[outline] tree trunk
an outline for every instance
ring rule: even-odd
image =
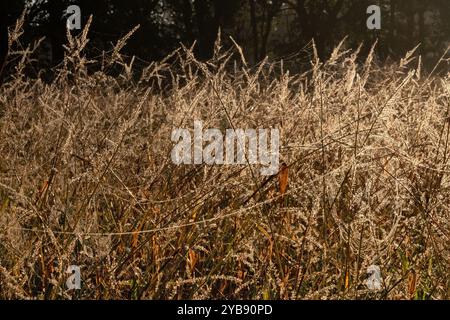
[[[256,6],[255,1],[257,0],[249,0],[250,8],[250,18],[252,31],[253,43],[253,51],[254,63],[256,64],[259,60],[259,43],[258,32],[256,14]]]
[[[63,45],[65,41],[66,24],[63,18],[64,10],[66,9],[63,2],[59,0],[57,1],[53,0],[48,6],[49,19],[48,32],[52,48],[52,63],[56,65],[62,61],[64,57],[64,50]]]
[[[183,20],[185,28],[186,37],[189,43],[192,44],[192,43],[195,39],[195,37],[193,31],[192,15],[193,15],[191,3],[189,0],[183,0],[182,11],[183,16]]]
[[[263,59],[266,57],[267,53],[268,40],[271,32],[272,30],[273,19],[276,17],[280,10],[282,5],[282,1],[277,0],[273,0],[269,6],[265,24],[265,27],[263,33],[262,45],[261,50],[261,54],[260,58]]]
[[[210,17],[211,17],[210,9],[206,1],[207,0],[195,0],[194,3],[195,13],[198,31],[199,33],[198,38],[199,42],[198,47],[198,55],[201,60],[206,60],[211,58],[213,54],[213,47],[214,41],[211,41],[211,33],[215,33],[211,30],[212,26]]]

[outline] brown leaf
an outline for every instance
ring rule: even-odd
[[[279,189],[282,196],[285,194],[288,186],[288,167],[283,161],[279,174]]]
[[[417,276],[415,271],[413,270],[411,270],[408,277],[408,291],[410,299],[414,299],[415,294],[416,292],[417,280]]]
[[[132,248],[135,249],[138,247],[139,241],[139,235],[141,230],[143,226],[143,222],[142,221],[134,232],[133,231],[132,238]]]
[[[348,289],[349,287],[349,272],[350,271],[346,270],[345,275],[345,289]]]
[[[198,257],[195,251],[191,249],[189,249],[188,256],[189,267],[191,272],[193,272],[197,263],[198,259]]]

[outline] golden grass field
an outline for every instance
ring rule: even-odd
[[[11,36],[12,48],[10,58],[16,69],[0,89],[0,299],[450,299],[450,162],[450,74],[422,71],[420,59],[412,50],[401,60],[387,66],[378,66],[371,53],[367,58],[340,45],[326,62],[312,56],[309,69],[301,74],[289,74],[280,62],[265,62],[256,67],[248,67],[237,48],[224,52],[218,43],[215,57],[209,62],[197,62],[190,49],[180,48],[164,61],[151,64],[136,78],[131,60],[119,54],[127,39],[118,42],[115,50],[98,59],[102,70],[88,73],[89,62],[82,53],[88,42],[87,28],[78,38],[69,37],[66,60],[56,71],[57,76],[51,84],[25,76],[33,49],[22,48],[18,39],[21,31],[20,21]],[[170,159],[172,128],[192,128],[194,120],[201,120],[210,128],[279,128],[281,137],[281,160],[287,165],[277,176],[261,177],[257,166],[174,165]],[[370,291],[365,284],[369,265],[379,265],[383,281],[381,291]],[[67,266],[76,265],[81,267],[82,290],[66,290]],[[111,68],[122,71],[112,76]]]

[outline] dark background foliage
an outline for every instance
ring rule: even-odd
[[[44,36],[48,42],[49,54],[52,66],[59,63],[63,59],[66,34],[64,12],[70,4],[80,5],[83,25],[92,14],[93,20],[90,33],[91,45],[97,55],[109,49],[114,42],[138,24],[140,28],[128,43],[124,53],[149,61],[160,59],[182,44],[190,46],[196,42],[195,51],[198,59],[205,60],[211,57],[217,35],[220,29],[225,45],[231,45],[230,36],[243,47],[247,59],[254,64],[268,56],[274,60],[300,52],[314,39],[319,55],[325,58],[333,47],[347,35],[347,45],[355,47],[364,42],[363,50],[367,51],[374,41],[378,39],[377,54],[380,59],[395,58],[421,43],[419,51],[428,63],[439,58],[450,42],[450,1],[446,0],[124,0],[1,0],[1,24],[11,26],[24,8],[28,7],[26,42]],[[372,3],[382,7],[382,30],[368,30],[366,26],[367,15],[366,10]]]

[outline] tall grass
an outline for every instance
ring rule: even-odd
[[[12,37],[12,61],[16,68],[0,91],[0,298],[79,299],[450,299],[449,246],[450,226],[449,135],[450,75],[424,74],[413,51],[395,65],[379,66],[373,62],[372,53],[362,62],[358,51],[345,50],[341,43],[327,62],[312,56],[310,69],[302,74],[290,75],[281,62],[248,66],[239,49],[223,50],[218,41],[214,58],[207,62],[197,61],[190,48],[181,48],[162,62],[149,64],[137,77],[132,60],[120,54],[130,34],[96,61],[89,61],[83,53],[88,43],[88,28],[75,39],[69,33],[66,56],[51,84],[23,76],[31,64],[33,47],[23,48],[19,43],[20,21]],[[174,165],[170,158],[172,128],[193,127],[193,120],[202,120],[207,128],[279,128],[281,135],[281,158],[285,164],[279,175],[267,178],[250,166]],[[370,291],[365,284],[369,265],[379,265],[383,278],[382,291]],[[68,291],[65,283],[69,264],[81,267],[82,290]],[[89,66],[94,63],[102,67],[91,73]],[[112,69],[122,71],[112,77]]]

